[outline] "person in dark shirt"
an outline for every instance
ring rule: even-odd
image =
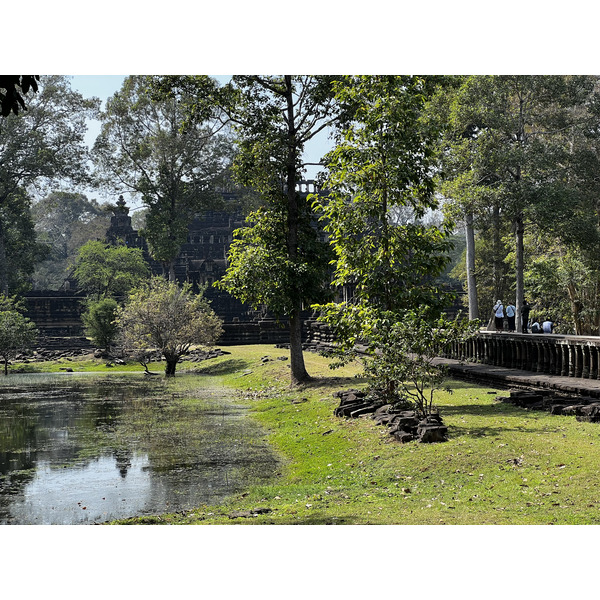
[[[531,307],[527,300],[525,299],[521,308],[522,329],[522,333],[528,333],[528,326],[530,310]]]

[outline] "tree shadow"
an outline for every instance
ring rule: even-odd
[[[542,411],[530,411],[514,405],[502,402],[498,402],[494,404],[475,404],[449,405],[439,406],[442,417],[465,416],[471,416],[498,419],[505,417],[511,418],[514,417],[536,419],[547,414]],[[533,427],[511,426],[494,426],[490,425],[481,427],[466,426],[462,427],[459,425],[453,424],[449,426],[449,430],[456,435],[462,435],[474,437],[478,437],[498,435],[510,431],[514,432],[539,433],[539,428]],[[545,431],[551,431],[547,427]]]
[[[194,374],[205,375],[216,375],[214,376],[229,375],[238,372],[243,372],[243,370],[250,368],[251,364],[249,361],[242,359],[237,359],[231,358],[217,364],[212,364],[202,365],[189,372]]]
[[[353,377],[318,377],[312,378],[308,381],[302,384],[301,388],[320,388],[340,386],[341,387],[352,386],[367,383],[369,379],[362,377]]]

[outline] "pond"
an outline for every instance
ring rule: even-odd
[[[201,376],[188,376],[184,383],[145,379],[139,375],[46,374],[42,375],[12,375],[0,382],[0,524],[90,524],[135,516],[187,510],[203,504],[214,504],[254,483],[268,481],[279,468],[278,460],[266,443],[265,432],[248,416],[248,408],[236,402],[227,389],[204,389]]]

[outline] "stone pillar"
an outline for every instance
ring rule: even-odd
[[[562,351],[562,345],[557,343],[553,345],[555,359],[554,372],[555,375],[560,375],[562,371],[562,358],[563,360]]]
[[[589,346],[590,358],[590,373],[589,375],[590,379],[598,379],[598,346],[594,345]]]
[[[572,344],[568,344],[569,362],[568,377],[575,377],[576,369],[576,348]]]
[[[544,362],[545,372],[551,374],[549,375],[554,375],[554,351],[555,345],[551,342],[543,345],[546,346],[546,359]]]
[[[544,372],[544,345],[540,342],[536,342],[536,358],[537,362],[535,370],[536,372],[540,373]]]
[[[564,377],[568,376],[569,372],[569,349],[567,344],[560,344],[561,356],[561,368],[560,375]]]
[[[581,378],[589,378],[590,374],[590,357],[589,346],[586,345],[581,346],[582,356],[582,371]]]
[[[517,349],[515,340],[511,339],[507,344],[509,353],[510,353],[509,360],[510,367],[513,369],[517,367],[518,364],[517,359]]]
[[[582,348],[578,345],[574,346],[575,352],[575,371],[574,376],[581,379],[583,370],[583,357]]]

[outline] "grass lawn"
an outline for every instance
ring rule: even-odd
[[[331,393],[344,388],[365,386],[365,381],[356,378],[357,365],[331,372],[326,358],[307,353],[305,357],[313,382],[299,389],[289,389],[289,362],[277,359],[288,352],[266,345],[223,347],[231,354],[201,363],[181,363],[176,378],[168,384],[182,395],[202,383],[212,387],[221,385],[236,389],[240,399],[252,407],[252,415],[264,426],[271,444],[282,460],[281,474],[268,485],[257,485],[217,506],[201,506],[184,514],[168,514],[127,520],[122,523],[221,524],[594,524],[600,522],[599,483],[600,426],[542,412],[531,412],[495,401],[496,390],[457,381],[451,382],[452,393],[440,392],[436,401],[449,431],[449,442],[439,444],[399,443],[369,418],[347,420],[332,416],[338,402]],[[69,361],[74,370],[115,370],[98,361]],[[252,513],[257,508],[268,509],[258,516],[235,516]],[[55,370],[62,365],[44,368]]]

